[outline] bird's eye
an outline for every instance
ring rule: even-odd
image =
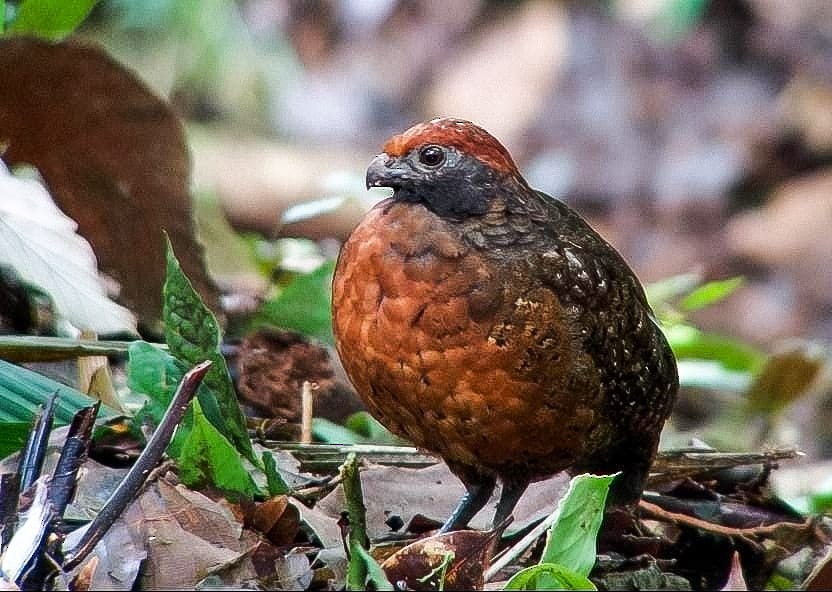
[[[430,145],[423,148],[419,151],[419,161],[426,166],[435,167],[443,163],[445,159],[445,152],[441,147],[434,145]]]

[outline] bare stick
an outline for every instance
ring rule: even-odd
[[[308,444],[312,442],[312,423],[313,417],[314,399],[313,395],[317,385],[309,381],[304,381],[302,386],[301,395],[301,407],[302,411],[301,426],[301,443]]]
[[[666,510],[655,504],[646,501],[642,499],[638,506],[639,510],[648,517],[677,525],[700,529],[706,532],[731,537],[740,537],[746,539],[776,535],[778,532],[789,531],[800,533],[810,532],[814,523],[811,517],[802,523],[788,523],[784,522],[762,526],[746,528],[729,527],[709,522],[695,517]]]

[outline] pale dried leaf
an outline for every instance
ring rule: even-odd
[[[50,295],[59,315],[77,328],[103,334],[125,332],[136,333],[136,320],[132,313],[108,298],[105,285],[98,272],[95,254],[86,240],[77,233],[77,224],[58,209],[47,191],[39,181],[15,176],[0,162],[0,195],[4,196],[0,204],[0,263],[14,268],[21,277]]]

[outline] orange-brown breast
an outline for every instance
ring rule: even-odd
[[[527,271],[515,263],[497,264],[487,255],[465,244],[459,226],[438,217],[421,205],[386,201],[373,208],[342,247],[333,282],[333,318],[337,349],[348,374],[370,411],[392,431],[457,464],[470,465],[499,474],[512,470],[524,471],[534,478],[566,468],[583,453],[586,435],[598,421],[599,383],[573,344],[568,317],[551,290],[529,283]]]

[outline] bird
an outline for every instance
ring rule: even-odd
[[[414,126],[388,140],[366,170],[366,188],[387,187],[394,191],[366,214],[342,245],[335,267],[332,286],[332,319],[336,349],[350,380],[371,414],[392,432],[441,457],[465,487],[465,493],[439,531],[461,530],[488,502],[498,482],[502,485],[492,524],[505,523],[529,484],[565,470],[572,474],[618,474],[611,486],[607,506],[631,507],[640,499],[664,424],[671,411],[679,385],[675,357],[655,317],[638,278],[619,253],[567,204],[529,186],[506,148],[481,126],[459,118],[437,118]]]

